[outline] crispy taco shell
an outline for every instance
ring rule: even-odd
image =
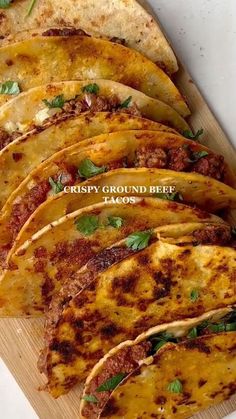
[[[24,135],[12,142],[0,152],[0,202],[9,196],[19,185],[29,173],[33,170],[41,163],[59,151],[81,141],[98,135],[117,131],[134,130],[144,130],[161,131],[174,133],[175,131],[167,126],[134,116],[123,113],[112,113],[100,112],[92,114],[86,113],[80,116],[68,119],[64,121],[56,123],[42,131]]]
[[[234,309],[229,307],[224,309],[215,310],[207,313],[197,318],[184,321],[178,321],[170,324],[166,324],[150,329],[139,336],[135,340],[123,342],[119,345],[107,353],[94,367],[86,381],[81,403],[80,414],[81,419],[89,418],[90,419],[96,419],[102,412],[111,395],[112,390],[108,391],[98,392],[97,388],[122,372],[126,375],[126,379],[130,380],[132,374],[139,370],[140,365],[152,363],[153,358],[165,345],[169,346],[170,342],[174,343],[185,341],[190,345],[194,343],[193,339],[206,334],[214,333],[213,330],[218,328],[223,330],[230,327],[234,330],[235,313]],[[96,403],[92,403],[85,400],[91,396],[95,397]],[[146,401],[148,403],[150,395],[145,393]],[[127,401],[128,405],[132,403],[132,397],[131,400]],[[169,396],[163,403],[168,403]],[[118,389],[118,385],[114,390]]]
[[[155,415],[157,411],[164,412],[164,417],[174,417],[178,419],[184,419],[221,402],[228,399],[235,393],[236,367],[235,349],[236,341],[236,331],[204,336],[177,344],[169,344],[162,348],[153,358],[153,362],[149,365],[143,365],[136,370],[134,374],[121,384],[113,393],[102,413],[99,417],[110,418],[124,417],[128,419],[132,419],[138,416],[147,419]],[[178,387],[180,382],[181,391],[176,390],[176,379]]]
[[[189,127],[185,120],[172,108],[159,100],[151,98],[129,87],[113,81],[107,80],[86,80],[84,81],[71,81],[55,83],[37,87],[17,96],[0,108],[0,142],[1,148],[20,135],[31,130],[35,127],[39,129],[49,123],[53,123],[58,120],[67,118],[72,114],[78,115],[86,111],[90,111],[95,112],[99,111],[126,112],[136,115],[142,116],[146,118],[175,128],[179,131],[189,130]],[[50,104],[57,97],[61,96],[65,102],[63,108],[55,108],[49,109],[43,100],[47,100]],[[83,89],[93,85],[98,86],[98,93],[94,94],[83,92]],[[120,106],[128,101],[127,107]]]
[[[62,186],[83,184],[84,177],[78,175],[78,170],[86,159],[90,160],[97,166],[102,167],[108,171],[121,167],[121,172],[125,163],[128,167],[141,166],[152,166],[156,164],[162,164],[163,149],[183,150],[185,154],[187,146],[193,155],[207,150],[204,146],[183,138],[174,134],[151,131],[126,131],[101,135],[74,145],[57,153],[43,163],[31,173],[27,177],[11,195],[8,199],[2,210],[0,222],[0,235],[1,253],[6,255],[6,250],[10,248],[21,228],[38,207],[52,195],[53,191],[51,181],[58,183]],[[231,198],[236,200],[236,191],[228,186],[213,179],[194,173],[186,173],[183,181],[180,173],[165,169],[151,169],[156,176],[153,185],[157,184],[161,185],[174,186],[183,196],[183,202],[195,204],[213,212],[221,207],[217,194],[223,199],[223,207],[227,207]],[[199,189],[193,195],[191,191],[197,187],[194,182],[202,184],[202,188],[208,187],[212,184],[211,193],[213,198],[211,204],[209,192],[207,198],[203,194],[199,197]],[[231,184],[229,168],[225,166],[225,179]],[[208,150],[207,153],[215,159],[215,155]],[[173,164],[175,164],[176,157],[173,153]],[[210,202],[210,206],[205,207],[205,202]],[[96,182],[96,178],[92,178],[90,182]],[[144,177],[141,184],[146,185]],[[221,190],[227,195],[223,197]],[[147,194],[152,195],[148,190]],[[4,195],[5,189],[1,193]]]
[[[190,112],[182,96],[169,77],[156,65],[136,51],[119,44],[100,39],[83,36],[61,37],[39,36],[0,47],[0,79],[3,83],[9,80],[17,81],[22,92],[46,83],[70,80],[105,79],[116,81],[134,88],[173,107],[176,111],[184,117],[188,116]],[[1,104],[10,99],[9,95],[0,95]]]
[[[84,380],[93,366],[112,348],[127,339],[133,339],[150,328],[165,323],[200,316],[205,312],[235,304],[235,271],[236,267],[235,250],[231,248],[212,245],[196,245],[195,235],[192,242],[185,243],[186,237],[182,239],[179,228],[179,239],[167,238],[162,237],[164,227],[162,232],[155,238],[159,239],[150,244],[146,249],[128,257],[94,276],[92,282],[70,298],[67,304],[63,298],[58,312],[53,305],[47,326],[46,359],[44,358],[44,370],[48,377],[48,390],[56,397],[68,391],[76,382]],[[190,297],[193,290],[198,290],[198,300],[194,302]],[[87,280],[86,270],[84,276],[78,277],[79,284]],[[221,299],[223,290],[225,298]]]
[[[106,0],[101,0],[97,3],[92,0],[80,0],[76,2],[69,0],[64,0],[60,7],[52,0],[42,0],[36,3],[30,15],[26,17],[29,4],[27,0],[11,3],[10,8],[1,10],[2,19],[0,30],[0,36],[5,37],[10,35],[10,40],[15,39],[15,35],[21,39],[28,36],[27,32],[22,34],[16,34],[21,31],[26,31],[33,28],[33,33],[42,33],[42,27],[46,26],[59,28],[64,26],[80,28],[93,36],[99,36],[110,39],[115,37],[124,40],[126,45],[137,50],[146,56],[154,62],[165,68],[171,73],[176,72],[178,68],[177,61],[171,48],[160,29],[158,25],[150,14],[134,0],[125,1],[121,0],[117,0],[108,5]]]

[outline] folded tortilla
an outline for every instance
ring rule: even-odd
[[[171,48],[153,17],[142,7],[134,0],[116,0],[108,5],[106,0],[101,0],[97,3],[92,0],[77,0],[76,3],[71,0],[64,0],[60,7],[52,0],[45,0],[37,1],[29,16],[27,13],[29,5],[28,0],[22,0],[19,2],[13,2],[8,9],[1,9],[2,18],[0,30],[0,36],[4,37],[12,35],[13,39],[16,33],[22,31],[34,28],[33,33],[40,31],[43,26],[60,28],[67,27],[76,27],[81,29],[94,36],[100,36],[110,39],[116,37],[125,41],[128,46],[137,50],[150,59],[166,69],[171,73],[176,72],[178,68],[177,61]],[[23,33],[21,37],[28,36]]]
[[[95,185],[98,178],[93,176],[102,172],[129,170],[122,167],[151,167],[150,172],[157,176],[152,185],[173,186],[181,195],[182,202],[194,204],[212,212],[223,207],[234,206],[234,199],[236,202],[236,191],[231,187],[216,180],[194,172],[185,174],[169,169],[181,167],[176,165],[176,152],[180,154],[180,163],[188,158],[194,163],[187,162],[188,170],[198,170],[195,156],[202,156],[201,159],[213,159],[212,166],[214,170],[218,157],[205,147],[197,143],[174,134],[155,131],[143,131],[128,131],[105,134],[83,141],[57,153],[44,162],[33,171],[26,178],[10,196],[2,209],[0,221],[0,240],[2,261],[10,249],[20,230],[37,208],[52,195],[61,192],[66,185],[83,185],[86,177],[91,177],[90,182]],[[224,164],[224,170],[217,170],[217,175],[222,172],[227,183],[233,184],[228,166]],[[158,165],[163,168],[163,154],[168,169],[158,169],[152,168]],[[210,192],[206,195],[202,194],[202,189],[208,188],[212,185]],[[153,195],[154,191],[148,189],[143,192],[144,195]],[[145,179],[143,176],[141,184],[146,185]],[[202,153],[206,153],[208,155],[203,158]],[[96,172],[92,169],[95,164]],[[91,169],[86,169],[88,164]],[[4,188],[1,195],[5,194]],[[85,165],[85,173],[82,172]],[[65,195],[70,191],[64,191]],[[171,149],[174,152],[170,155]],[[196,188],[200,183],[201,187]],[[99,191],[102,197],[103,192]],[[167,154],[164,150],[168,150]]]
[[[44,161],[59,151],[83,140],[96,136],[100,134],[126,130],[145,130],[160,131],[176,133],[173,129],[158,123],[135,116],[130,115],[123,113],[115,113],[100,112],[92,114],[86,113],[77,117],[69,117],[65,121],[59,122],[54,124],[40,132],[35,130],[31,133],[24,135],[12,142],[0,152],[0,202],[3,203],[25,178],[33,170]]]
[[[88,207],[83,195],[81,206],[87,208],[82,208],[50,224],[38,232],[20,247],[16,250],[16,246],[12,249],[8,257],[8,270],[4,272],[1,278],[0,293],[0,311],[1,315],[24,315],[28,314],[41,315],[53,295],[55,295],[65,281],[73,281],[74,277],[79,269],[93,256],[100,251],[133,232],[171,224],[178,225],[177,237],[184,228],[179,229],[179,222],[190,222],[199,224],[189,229],[199,230],[209,224],[213,223],[219,226],[219,234],[228,239],[230,238],[229,226],[218,217],[203,212],[174,202],[152,198],[133,198],[131,204],[97,203],[93,193],[91,197],[95,204]],[[23,292],[17,305],[14,297],[11,300],[13,304],[9,304],[8,297],[16,292],[19,298],[20,288]],[[104,255],[104,268],[109,265]],[[172,237],[175,230],[173,226],[171,232]]]
[[[189,416],[189,410],[191,410],[191,415],[208,406],[206,395],[212,393],[218,383],[211,375],[203,380],[202,373],[202,365],[198,367],[194,356],[192,360],[196,367],[186,362],[188,350],[188,360],[194,347],[200,351],[206,348],[209,335],[219,333],[219,339],[222,343],[226,334],[220,334],[227,330],[230,335],[226,337],[233,343],[235,335],[230,333],[236,330],[236,311],[232,308],[226,308],[207,313],[199,318],[177,322],[152,328],[133,341],[126,341],[111,350],[93,369],[86,382],[81,404],[80,414],[81,418],[95,419],[99,417],[113,416],[115,411],[119,417],[123,416],[132,418],[138,415],[151,417],[152,407],[151,411],[146,411],[146,407],[152,400],[155,392],[156,406],[154,411],[163,411],[166,415],[174,413],[179,417]],[[172,393],[168,391],[168,381],[180,363],[175,360],[182,355],[186,358],[181,363],[182,369],[178,378],[179,380],[186,370],[190,367],[192,372],[189,379],[190,393],[186,398],[186,387],[184,395],[182,385],[175,381],[176,386],[180,386],[178,391]],[[155,384],[151,382],[152,379],[148,372],[156,362],[158,356],[158,363],[163,356],[163,351],[168,358],[168,365],[161,365]],[[211,370],[217,368],[217,375],[222,372],[214,362],[215,350],[212,355]],[[217,399],[216,403],[228,397],[229,386]],[[139,395],[137,384],[142,382],[144,388]],[[167,386],[163,385],[162,376],[166,367],[166,376],[164,382]],[[120,376],[120,384],[111,384]],[[107,387],[104,391],[97,391],[106,383]],[[231,381],[236,373],[230,369]],[[196,397],[190,401],[190,395],[194,392]],[[120,411],[116,411],[116,401],[117,399]],[[224,352],[224,344],[217,350]],[[123,385],[121,371],[126,381]],[[219,393],[223,385],[222,381],[218,389]],[[113,390],[115,395],[108,401]],[[204,351],[208,362],[208,351]],[[140,404],[135,404],[138,396]],[[196,391],[193,385],[193,380],[196,384]],[[183,351],[182,345],[186,346]],[[166,394],[163,396],[163,389]],[[182,399],[182,403],[177,402]],[[145,406],[145,414],[143,410]]]
[[[134,115],[139,115],[151,120],[170,126],[176,129],[180,132],[190,129],[185,120],[172,108],[159,100],[150,98],[142,93],[129,87],[113,81],[107,80],[87,80],[83,81],[71,81],[54,83],[34,88],[17,96],[0,108],[0,148],[2,148],[18,136],[35,128],[39,129],[44,126],[66,118],[70,115],[79,115],[87,111],[97,112],[102,111],[107,112],[107,111],[127,113]]]
[[[154,98],[162,101],[172,107],[181,115],[186,118],[190,113],[189,109],[177,88],[168,76],[156,65],[136,51],[119,44],[96,38],[91,38],[87,36],[58,37],[50,36],[39,36],[4,46],[0,48],[0,79],[1,83],[11,80],[18,83],[22,92],[46,83],[70,80],[105,79],[116,81],[134,88]],[[0,95],[1,105],[12,97],[8,95]]]
[[[44,354],[43,370],[46,374],[48,379],[47,389],[55,398],[65,393],[75,384],[82,381],[86,378],[93,367],[107,352],[120,343],[128,339],[133,339],[150,328],[161,324],[199,316],[208,311],[229,306],[235,304],[235,271],[236,267],[235,250],[229,247],[223,247],[210,244],[210,236],[208,245],[196,241],[195,225],[189,242],[186,237],[181,237],[181,228],[179,228],[179,238],[162,238],[163,232],[155,236],[146,249],[140,251],[111,266],[107,270],[93,275],[92,282],[88,281],[87,271],[77,277],[78,283],[85,286],[82,290],[76,293],[77,287],[68,302],[65,292],[56,309],[53,303],[46,329],[46,350]],[[204,227],[197,234],[199,239],[204,232]],[[127,238],[124,242],[126,250],[128,243]],[[206,226],[205,231],[210,232]],[[105,257],[110,257],[108,252]]]

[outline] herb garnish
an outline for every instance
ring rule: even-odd
[[[176,192],[172,193],[156,193],[154,196],[157,198],[165,200],[174,201],[183,201],[184,198],[183,197],[179,192]]]
[[[193,339],[198,337],[198,332],[197,327],[194,327],[188,332],[187,336],[189,339]]]
[[[120,373],[115,376],[111,378],[106,381],[96,389],[96,392],[105,392],[114,390],[121,382],[126,376],[128,374],[124,373]]]
[[[63,191],[64,187],[64,186],[61,182],[62,177],[61,175],[59,176],[57,181],[53,181],[55,180],[51,177],[49,177],[49,184],[51,185],[53,193],[56,194],[57,194]]]
[[[85,395],[82,399],[90,403],[96,403],[94,404],[98,403],[98,399],[93,395]]]
[[[89,159],[84,159],[80,164],[78,170],[80,177],[85,178],[90,178],[99,174],[101,174],[105,172],[106,170],[106,166],[98,167]]]
[[[175,380],[169,383],[168,387],[167,388],[169,392],[174,393],[182,393],[183,391],[183,387],[181,381],[178,379]]]
[[[183,135],[185,138],[193,140],[198,141],[200,136],[205,132],[203,131],[205,130],[202,129],[198,130],[196,134],[194,134],[190,131],[189,130],[185,130],[183,133]]]
[[[11,95],[16,95],[20,93],[20,88],[18,82],[12,81],[7,81],[3,83],[0,83],[0,94]]]
[[[133,233],[129,236],[127,237],[126,242],[127,247],[128,247],[135,251],[136,250],[140,250],[145,249],[148,245],[152,235],[152,231],[148,230],[149,231],[137,232]]]
[[[37,0],[31,0],[28,8],[27,15],[25,16],[30,16],[35,5]]]
[[[128,108],[130,105],[132,100],[132,96],[129,96],[124,102],[120,104],[119,108]]]
[[[192,153],[192,157],[191,159],[187,159],[188,162],[194,163],[201,159],[202,158],[207,156],[210,154],[207,151],[203,150],[201,151]]]
[[[97,216],[93,215],[86,215],[82,216],[74,222],[78,231],[87,236],[91,235],[92,234],[98,229],[99,225],[99,220]]]
[[[117,229],[121,228],[124,223],[124,221],[121,217],[117,217],[109,216],[108,219],[108,225],[109,225]]]
[[[0,9],[6,9],[10,7],[12,2],[12,0],[0,0]]]
[[[155,336],[152,336],[151,339],[150,339],[153,345],[153,352],[155,353],[163,346],[169,342],[176,342],[176,338],[170,333],[166,332],[162,333],[161,333]]]
[[[199,291],[195,289],[193,289],[190,294],[190,299],[192,302],[196,302],[198,300],[199,296]]]
[[[90,84],[85,86],[82,88],[82,92],[85,92],[97,95],[100,89],[98,85],[95,82],[94,84]]]
[[[66,101],[63,94],[56,96],[55,98],[50,101],[46,100],[48,99],[43,99],[43,101],[47,107],[51,109],[54,108],[58,108],[62,109]]]

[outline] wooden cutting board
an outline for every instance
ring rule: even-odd
[[[40,419],[74,419],[78,418],[78,414],[80,401],[81,387],[78,386],[67,395],[55,400],[45,392],[39,390],[45,383],[45,378],[37,371],[37,361],[39,352],[43,345],[43,319],[0,319],[0,355],[37,413]],[[224,155],[226,160],[236,172],[236,156],[235,151],[208,107],[196,86],[187,72],[181,64],[180,70],[176,78],[176,83],[187,99],[192,112],[190,122],[194,130],[204,128],[204,135],[202,139],[204,143],[217,152]],[[221,419],[226,415],[236,410],[236,397],[216,407],[214,407],[194,417],[201,419]],[[236,224],[236,212],[232,212],[228,215],[231,222]],[[141,0],[141,4],[145,4],[145,0]]]

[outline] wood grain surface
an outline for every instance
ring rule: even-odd
[[[45,379],[39,372],[37,368],[37,361],[40,350],[43,344],[43,319],[0,319],[0,355],[37,413],[40,419],[74,419],[78,417],[81,389],[78,385],[69,395],[63,396],[57,400],[53,400],[46,392],[38,390],[45,384]],[[212,149],[224,155],[227,161],[236,173],[236,155],[234,149],[225,135],[190,76],[180,63],[180,70],[176,78],[176,83],[182,92],[186,97],[191,109],[192,113],[190,120],[191,125],[196,131],[200,128],[204,129],[203,143]],[[200,419],[221,419],[226,415],[236,410],[236,397],[193,417]],[[232,212],[228,214],[229,219],[232,223],[236,222],[236,212]],[[140,1],[144,4],[145,0]]]

